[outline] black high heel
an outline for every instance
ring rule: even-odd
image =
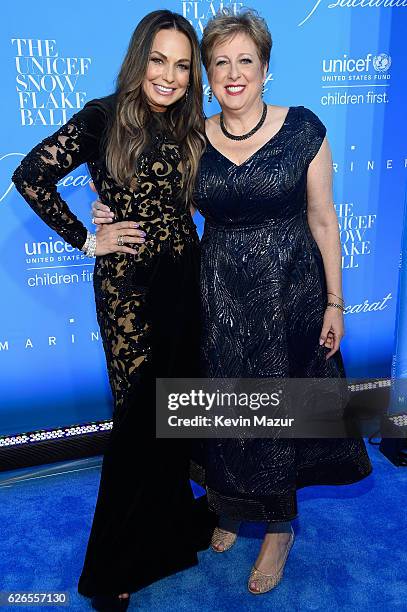
[[[91,598],[91,602],[92,608],[101,612],[125,612],[128,608],[130,600],[130,595],[126,598],[119,598],[118,595],[96,595]]]

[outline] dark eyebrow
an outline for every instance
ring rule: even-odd
[[[165,59],[167,59],[167,56],[166,56],[160,52],[155,50],[152,50],[151,53],[155,53],[159,55]],[[181,62],[191,62],[191,59],[186,58],[182,58],[176,61],[178,62],[176,63]]]

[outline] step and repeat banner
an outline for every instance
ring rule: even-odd
[[[223,6],[231,6],[236,13],[248,4],[266,18],[273,36],[274,45],[267,79],[265,101],[280,105],[303,105],[312,109],[326,125],[333,154],[334,198],[342,240],[346,331],[343,347],[349,377],[389,377],[393,355],[400,251],[407,166],[406,93],[406,64],[407,0],[254,0],[250,3],[197,0],[96,0],[47,3],[40,1],[22,0],[3,8],[0,61],[2,80],[0,170],[0,434],[5,434],[109,418],[112,410],[101,340],[95,317],[92,283],[93,263],[47,228],[20,197],[11,182],[11,174],[25,154],[44,137],[55,131],[89,100],[113,92],[114,81],[134,27],[147,12],[165,7],[187,17],[200,35],[208,19]],[[63,197],[90,229],[91,192],[87,167],[82,165],[58,184]],[[219,111],[215,100],[204,105],[207,114]],[[203,219],[197,218],[198,229],[202,231]]]

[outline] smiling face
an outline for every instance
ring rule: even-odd
[[[143,83],[143,90],[152,109],[161,112],[181,98],[186,92],[190,77],[192,49],[188,37],[183,33],[173,29],[164,29],[157,32],[154,38]]]
[[[248,109],[261,98],[262,85],[266,76],[267,67],[262,65],[258,54],[258,50],[252,39],[247,34],[239,33],[232,38],[218,44],[213,48],[208,76],[210,85],[214,95],[218,100],[222,108],[233,110]]]

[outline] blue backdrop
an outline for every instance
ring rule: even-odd
[[[15,6],[10,5],[0,27],[2,90],[0,169],[0,277],[2,292],[0,307],[0,435],[111,417],[111,399],[105,369],[105,362],[95,316],[91,279],[93,263],[69,246],[38,219],[15,190],[9,177],[21,158],[40,140],[54,131],[89,100],[112,92],[116,75],[134,27],[145,13],[163,7],[185,14],[200,34],[207,20],[223,4],[218,0],[165,1],[127,0],[56,3],[22,0]],[[393,352],[400,250],[407,161],[407,132],[405,115],[407,0],[299,0],[295,2],[255,0],[250,4],[266,18],[275,41],[264,99],[273,104],[307,106],[317,113],[327,127],[334,160],[334,196],[343,247],[344,293],[348,306],[345,318],[346,329],[343,350],[349,376],[363,377],[389,377]],[[87,168],[83,166],[61,181],[60,190],[76,214],[90,226],[91,193]],[[217,111],[216,103],[206,104],[207,115]],[[239,11],[243,3],[224,2]]]

